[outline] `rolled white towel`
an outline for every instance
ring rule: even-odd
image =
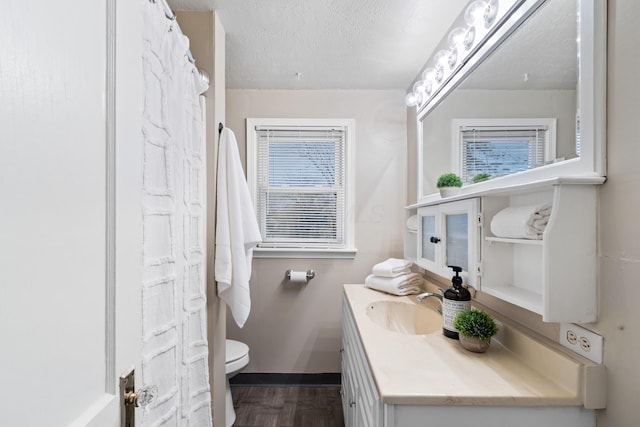
[[[549,205],[544,205],[545,207],[537,211],[537,214],[543,217],[547,217],[550,216],[551,212],[551,206]]]
[[[417,273],[410,273],[391,278],[387,277],[381,277],[371,274],[365,280],[365,285],[370,288],[396,295],[407,295],[420,293],[424,282],[423,277]]]
[[[493,218],[490,225],[491,231],[496,237],[534,239],[541,239],[549,218],[551,211],[551,207],[548,203],[541,205],[534,205],[511,207],[507,207],[496,214]]]
[[[534,219],[531,223],[531,228],[540,234],[542,234],[544,231],[548,223],[549,217],[547,216],[548,217],[538,218]]]
[[[372,273],[377,276],[386,277],[394,277],[405,274],[409,273],[413,262],[403,259],[390,258],[385,261],[374,265],[372,269]]]
[[[418,228],[418,222],[417,215],[411,215],[406,221],[406,226],[407,230],[417,232]]]

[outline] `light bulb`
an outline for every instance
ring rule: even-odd
[[[422,78],[424,81],[431,82],[433,81],[436,73],[436,71],[434,68],[430,67],[430,68],[425,69],[422,74]]]
[[[456,28],[449,34],[448,39],[449,46],[452,47],[452,48],[463,44],[464,39],[466,30],[462,28],[458,27],[459,28]]]
[[[483,26],[486,28],[490,28],[494,23],[498,14],[499,0],[476,0],[468,6],[465,12],[465,22],[470,26]]]
[[[413,92],[417,94],[423,93],[425,90],[426,86],[426,82],[423,80],[418,80],[413,86]]]
[[[417,97],[413,92],[410,92],[406,95],[405,99],[405,103],[408,107],[412,107],[417,105]]]
[[[496,20],[498,13],[499,4],[499,0],[489,0],[486,6],[483,19],[484,21],[485,28],[489,28],[493,25]]]
[[[478,26],[483,24],[485,11],[487,7],[487,3],[483,0],[476,0],[468,6],[465,12],[465,22],[470,26]]]
[[[427,81],[426,80],[425,88],[423,94],[426,96],[430,96],[433,90],[433,84],[431,80]]]
[[[436,66],[436,68],[440,67],[444,67],[446,66],[448,62],[449,52],[446,50],[439,50],[434,57],[434,63]]]
[[[435,84],[439,84],[442,82],[444,75],[444,67],[442,64],[438,64],[436,70],[435,69],[434,82]]]
[[[450,69],[454,69],[458,61],[458,48],[456,47],[451,49],[447,58],[447,62],[448,66]]]
[[[464,50],[469,50],[472,46],[475,39],[475,27],[471,26],[473,27],[463,28],[458,27],[451,32],[448,38],[449,46],[452,48],[464,48]]]

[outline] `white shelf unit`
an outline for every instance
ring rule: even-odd
[[[481,291],[541,315],[546,322],[587,323],[597,321],[597,236],[596,231],[597,193],[598,185],[604,182],[604,177],[560,177],[551,179],[519,185],[464,192],[461,196],[443,199],[435,195],[427,197],[417,204],[407,207],[408,216],[425,207],[443,205],[452,201],[479,198],[482,222],[482,227],[476,229],[480,243],[479,263]],[[493,236],[490,230],[490,222],[494,215],[505,207],[537,204],[543,202],[552,203],[552,212],[542,240],[512,239]],[[405,239],[406,254],[413,260],[420,262],[420,244],[423,236],[410,235],[407,231]],[[434,270],[436,274],[444,275]]]
[[[482,274],[482,291],[499,298],[542,315],[544,322],[572,322],[577,323],[592,322],[597,319],[596,270],[596,185],[557,184],[526,193],[515,192],[484,196],[481,201],[484,221],[481,252]],[[552,204],[552,212],[542,240],[510,239],[491,236],[490,223],[494,215],[505,207],[543,203],[548,202]]]
[[[500,237],[496,237],[486,236],[485,241],[492,242],[511,243],[518,244],[538,246],[542,246],[543,242],[542,240],[524,239],[504,238]]]

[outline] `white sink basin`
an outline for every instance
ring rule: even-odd
[[[367,316],[376,324],[388,330],[408,335],[424,335],[433,333],[441,330],[442,326],[442,319],[440,314],[435,310],[425,305],[412,304],[408,303],[392,301],[377,301],[368,305],[367,310]]]

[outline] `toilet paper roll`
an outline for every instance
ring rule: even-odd
[[[298,283],[307,283],[307,272],[305,271],[291,271],[289,275],[289,279],[291,282]]]

